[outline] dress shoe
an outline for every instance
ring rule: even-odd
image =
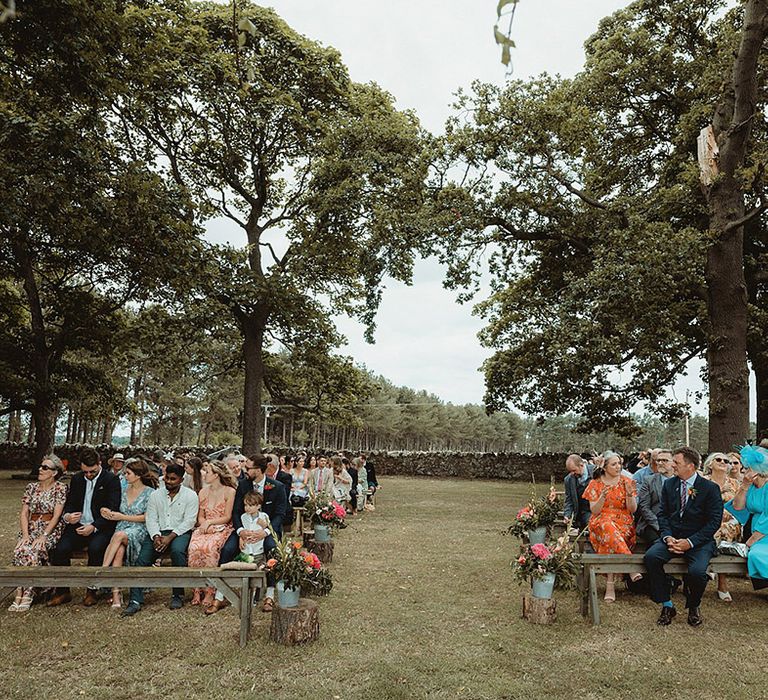
[[[65,592],[67,593],[62,593],[56,594],[50,598],[50,599],[47,603],[47,607],[54,607],[63,604],[71,602],[72,598],[71,593]]]
[[[182,608],[184,603],[182,597],[173,595],[168,607],[172,610],[177,610]]]
[[[136,601],[130,601],[127,607],[121,612],[120,617],[129,617],[134,615],[140,611],[141,607]]]
[[[701,615],[700,607],[696,606],[689,609],[687,622],[690,626],[695,627],[701,626],[703,623],[703,619]]]
[[[231,604],[225,599],[221,600],[215,600],[211,605],[204,609],[204,614],[209,615],[214,614]]]
[[[666,626],[670,625],[677,612],[674,607],[663,606],[660,615],[656,623],[661,626]]]
[[[84,607],[90,607],[96,605],[98,599],[96,591],[91,589],[87,589],[83,602]]]

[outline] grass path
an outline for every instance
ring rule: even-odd
[[[746,581],[733,582],[734,604],[717,604],[711,585],[704,603],[705,627],[693,631],[679,618],[669,630],[655,627],[656,608],[647,600],[620,593],[617,604],[603,607],[604,624],[595,630],[581,620],[575,593],[557,593],[559,623],[550,627],[533,626],[520,619],[522,589],[513,583],[508,569],[517,541],[498,534],[529,491],[525,484],[396,478],[385,480],[376,512],[362,516],[336,537],[333,594],[321,601],[321,640],[307,647],[281,648],[267,642],[269,616],[256,614],[251,644],[243,651],[237,645],[237,621],[231,608],[209,618],[189,606],[175,613],[166,609],[167,591],[150,593],[147,607],[133,619],[121,620],[103,603],[93,610],[74,604],[51,610],[36,606],[25,616],[0,611],[0,696],[4,698],[189,698],[305,698],[335,700],[354,698],[451,698],[601,700],[608,698],[768,698],[761,662],[768,648],[765,631],[768,613],[765,597],[752,594]],[[17,511],[23,484],[0,477],[0,557],[7,562],[15,540]]]

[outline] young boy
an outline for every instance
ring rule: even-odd
[[[245,511],[242,517],[242,521],[243,529],[247,531],[258,531],[262,530],[267,531],[270,524],[269,517],[266,513],[261,512],[260,508],[263,502],[263,496],[256,491],[251,491],[244,496],[244,507]],[[260,563],[264,558],[264,539],[257,542],[246,543],[241,535],[239,543],[241,554],[246,555],[251,555],[256,563]]]

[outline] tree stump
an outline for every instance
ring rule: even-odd
[[[333,541],[320,543],[313,540],[307,548],[311,552],[317,555],[321,562],[325,564],[331,563],[333,559],[334,545]]]
[[[523,595],[523,610],[522,617],[532,623],[545,625],[552,624],[556,621],[557,617],[556,612],[556,603],[554,599],[549,599],[537,598],[530,594]]]
[[[300,598],[297,607],[289,608],[274,607],[272,612],[269,639],[274,642],[288,646],[306,643],[318,639],[320,634],[319,611],[317,603],[307,598]]]
[[[302,534],[303,542],[304,547],[309,550],[310,546],[314,541],[314,530],[312,529],[309,530],[305,529]]]

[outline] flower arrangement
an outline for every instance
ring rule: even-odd
[[[282,538],[278,543],[271,558],[266,561],[266,568],[274,575],[276,580],[282,580],[286,588],[298,588],[316,595],[326,595],[332,588],[332,582],[330,573],[322,568],[322,564],[316,555],[305,550],[300,542],[293,542],[288,538]]]
[[[552,485],[547,495],[538,497],[532,495],[531,500],[517,512],[514,522],[507,528],[506,533],[520,537],[526,532],[541,527],[549,527],[555,523],[562,508],[562,502]]]
[[[554,545],[536,544],[523,547],[520,556],[512,562],[513,574],[520,582],[527,582],[531,578],[542,580],[546,573],[555,573],[555,587],[561,590],[567,590],[574,587],[578,569],[578,555],[574,556],[574,549],[566,533],[558,539]]]
[[[314,495],[306,504],[306,510],[313,525],[324,525],[333,528],[337,528],[344,524],[346,515],[346,511],[344,507],[325,493],[319,492]]]

